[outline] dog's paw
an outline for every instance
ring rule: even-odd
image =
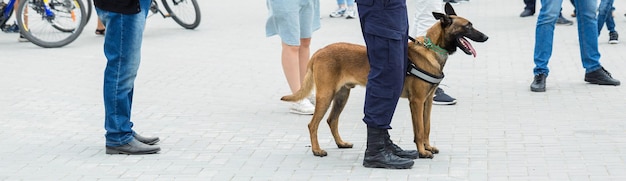
[[[353,148],[353,144],[348,142],[342,142],[344,143],[339,143],[337,144],[338,148]]]
[[[419,158],[430,158],[430,159],[434,158],[434,155],[429,151],[424,151],[426,152],[421,153],[423,152],[419,152]]]
[[[327,156],[327,152],[323,150],[318,150],[320,151],[312,151],[315,156],[317,156],[322,157]]]
[[[438,154],[439,152],[439,150],[435,147],[428,147],[425,149],[429,151],[433,154]]]

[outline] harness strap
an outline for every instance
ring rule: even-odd
[[[410,62],[410,66],[409,66],[407,71],[407,75],[411,75],[415,76],[420,79],[430,83],[433,84],[438,84],[443,80],[444,76],[443,72],[440,76],[433,75],[417,67],[415,64],[411,63]]]

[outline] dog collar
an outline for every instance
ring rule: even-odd
[[[441,55],[446,55],[448,54],[447,50],[444,49],[435,44],[433,44],[429,37],[424,37],[424,41],[423,43],[417,42],[421,44],[425,47]]]
[[[417,67],[414,63],[410,63],[410,66],[408,67],[407,74],[415,76],[422,80],[423,80],[432,84],[438,84],[443,80],[444,76],[443,71],[442,74],[439,76],[433,75]]]

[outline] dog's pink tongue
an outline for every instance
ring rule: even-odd
[[[471,44],[471,43],[464,38],[460,38],[460,39],[462,43],[467,49],[468,50],[469,50],[474,57],[475,59],[476,55],[476,51]]]

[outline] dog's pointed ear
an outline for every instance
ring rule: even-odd
[[[455,11],[452,6],[449,2],[446,2],[445,7],[445,11],[447,15],[455,15],[456,17],[457,13],[456,15]]]
[[[452,23],[452,19],[447,15],[440,13],[436,12],[432,12],[432,13],[435,18],[435,19],[439,20],[444,27],[446,27]]]

